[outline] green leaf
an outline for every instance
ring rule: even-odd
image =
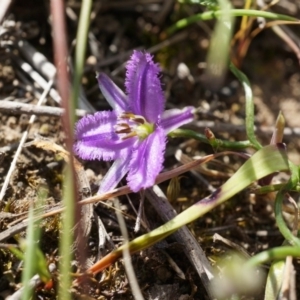
[[[209,49],[207,59],[207,67],[205,71],[206,83],[212,90],[217,90],[223,85],[224,78],[227,72],[229,56],[230,46],[230,41],[232,36],[232,32],[234,25],[234,17],[230,13],[232,7],[229,1],[225,0],[219,0],[220,8],[223,13],[217,21],[210,41]],[[219,50],[222,49],[222,51]]]
[[[146,234],[141,236],[111,252],[91,267],[86,271],[96,274],[104,269],[120,258],[125,247],[129,249],[130,253],[142,250],[149,247],[170,235],[183,226],[195,220],[230,198],[248,186],[253,182],[277,171],[284,171],[289,170],[289,164],[284,147],[280,146],[270,145],[261,149],[245,162],[240,168],[224,185],[211,195],[201,200],[165,224],[154,230]]]
[[[181,227],[195,220],[230,198],[248,186],[253,182],[277,171],[284,171],[289,169],[289,165],[285,151],[273,145],[266,146],[257,152],[243,164],[237,172],[220,188],[214,193],[198,202],[162,226],[144,235],[137,238],[129,243],[129,248],[132,253],[146,248],[158,242],[171,234]],[[115,254],[122,251],[123,247],[121,247],[114,251]]]
[[[268,274],[265,292],[264,300],[272,300],[277,299],[277,298],[279,294],[283,278],[285,265],[285,261],[284,260],[280,260],[280,261],[273,262],[271,266]]]
[[[250,83],[246,75],[235,67],[231,62],[230,64],[230,69],[235,76],[236,76],[243,86],[244,87],[246,104],[245,106],[246,114],[246,130],[249,141],[258,149],[262,148],[261,144],[257,141],[254,131],[254,106],[253,95]]]
[[[39,248],[38,241],[40,236],[40,232],[39,221],[35,221],[35,217],[39,215],[40,208],[43,206],[43,203],[47,196],[47,190],[42,185],[38,191],[38,204],[37,202],[38,209],[34,210],[33,206],[30,207],[28,218],[29,219],[26,234],[26,240],[20,241],[20,246],[24,253],[24,268],[22,274],[22,283],[24,287],[24,290],[22,295],[22,299],[30,299],[32,293],[32,289],[29,284],[31,278],[37,273],[41,276],[41,280],[48,281],[51,277],[43,254]]]
[[[218,1],[216,0],[178,0],[179,3],[190,4],[197,4],[205,6],[210,9],[213,10],[217,9],[218,5]]]

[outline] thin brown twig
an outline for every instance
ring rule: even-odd
[[[69,76],[67,68],[67,60],[68,54],[65,16],[64,12],[65,10],[63,1],[59,0],[51,0],[51,13],[53,20],[52,24],[53,32],[54,56],[55,63],[57,71],[57,83],[59,92],[62,100],[61,105],[65,112],[64,116],[62,118],[62,123],[63,123],[66,136],[66,146],[67,150],[70,154],[70,161],[73,161],[72,153],[73,145],[73,130],[71,127],[72,122],[71,117],[73,113],[70,106],[70,101]],[[75,176],[75,172],[73,163],[70,163],[71,172],[74,185],[73,190],[73,194],[76,195],[76,191],[75,184],[76,180]],[[75,206],[77,202],[74,198]]]
[[[156,179],[155,184],[158,184],[177,176],[179,176],[184,173],[196,167],[201,163],[205,163],[222,155],[235,154],[240,154],[232,151],[225,151],[223,152],[209,155],[188,163],[169,171],[159,174]],[[87,198],[78,202],[78,206],[85,205],[95,203],[113,198],[131,193],[131,191],[128,185],[127,185],[102,194]],[[23,230],[27,225],[28,221],[26,218],[25,220],[21,219],[22,223],[17,224],[10,228],[0,233],[0,242],[4,241],[11,236]],[[63,212],[65,209],[65,207],[61,207],[55,208],[52,207],[49,211],[38,217],[38,219],[50,217]]]
[[[34,104],[21,103],[21,102],[5,100],[0,100],[0,111],[5,113],[14,114],[34,114],[38,116],[42,116],[61,117],[64,115],[64,109],[58,107],[42,106],[38,106]],[[82,117],[88,114],[88,112],[84,110],[78,109],[76,111],[76,116],[81,117]]]
[[[228,152],[219,153],[207,156],[198,160],[193,161],[177,168],[176,169],[159,174],[157,178],[155,183],[158,184],[167,180],[175,176],[178,176],[186,172],[200,164],[208,161],[221,155],[222,155],[234,152],[226,151]],[[104,194],[98,195],[79,201],[78,205],[85,205],[102,201],[112,198],[131,193],[129,186],[128,185],[115,189]],[[8,238],[26,228],[28,221],[27,219],[22,219],[21,222],[6,230],[0,233],[0,242],[4,241]],[[66,209],[64,207],[54,208],[52,207],[49,211],[38,217],[39,218],[45,218],[53,216],[60,213]]]
[[[77,99],[72,99],[71,96],[69,75],[67,65],[68,54],[67,37],[65,14],[65,2],[62,0],[51,0],[51,13],[53,20],[52,26],[53,30],[54,59],[57,72],[57,85],[62,100],[61,105],[65,112],[62,118],[62,122],[64,126],[64,130],[66,137],[66,149],[69,153],[70,162],[67,166],[66,170],[66,174],[69,181],[69,190],[65,189],[64,194],[65,203],[69,206],[68,209],[71,213],[68,218],[65,218],[65,227],[70,230],[69,226],[75,225],[75,233],[78,243],[78,257],[80,266],[84,267],[86,259],[86,254],[84,250],[86,245],[86,239],[82,231],[84,231],[80,212],[85,213],[78,205],[79,200],[78,185],[76,178],[76,174],[73,155],[74,135],[74,123],[75,119],[74,112]],[[71,215],[74,214],[74,218],[70,220]],[[68,274],[61,274],[64,276],[68,277]],[[65,229],[64,234],[69,234]]]
[[[193,161],[178,167],[172,170],[164,172],[158,175],[155,181],[155,184],[158,184],[177,176],[179,176],[184,173],[196,167],[200,164],[208,162],[220,156],[224,155],[233,154],[240,155],[241,153],[230,151],[225,151],[219,153],[208,155],[199,159]],[[131,193],[131,191],[128,185],[115,189],[104,194],[98,195],[79,201],[78,205],[83,205],[100,202],[101,201]],[[47,213],[43,214],[40,218],[44,218],[52,216],[63,212],[65,208],[62,207]],[[1,232],[0,236],[1,237]]]

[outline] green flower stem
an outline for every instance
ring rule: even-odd
[[[167,34],[170,35],[179,30],[187,26],[199,21],[205,21],[222,17],[229,14],[230,16],[235,17],[247,16],[252,17],[262,17],[268,19],[299,22],[299,20],[295,18],[286,15],[280,14],[264,11],[248,9],[233,9],[228,11],[221,10],[204,12],[205,13],[196,14],[190,17],[182,19],[178,21],[173,25],[167,29]]]
[[[283,190],[280,190],[277,194],[275,201],[275,216],[277,225],[281,233],[284,237],[291,245],[296,246],[300,248],[300,239],[298,238],[294,235],[293,234],[287,226],[283,218],[282,211],[282,204],[284,196],[284,194]]]
[[[186,138],[191,138],[197,140],[198,140],[204,143],[209,144],[215,149],[227,149],[240,150],[251,147],[256,149],[256,147],[249,141],[228,141],[220,139],[215,138],[210,140],[204,135],[188,129],[177,129],[171,132],[170,132],[168,136],[172,138],[177,138],[181,137]]]
[[[253,191],[257,194],[265,194],[270,192],[274,192],[278,191],[286,186],[286,184],[275,184],[273,185],[267,185],[256,189]],[[294,191],[299,193],[300,191],[300,186],[298,185],[288,190],[290,191]]]
[[[252,257],[244,264],[246,268],[250,267],[249,268],[263,264],[272,260],[278,260],[285,259],[287,256],[300,257],[300,247],[286,246],[281,246],[283,247],[278,247],[267,250],[260,253]]]
[[[255,194],[264,194],[272,192],[274,192],[278,191],[284,187],[285,187],[286,184],[284,183],[285,184],[280,184],[266,185],[261,187],[254,190]]]
[[[231,71],[237,78],[240,81],[244,88],[245,93],[246,107],[245,106],[246,112],[246,130],[249,141],[254,145],[257,150],[262,148],[261,144],[257,141],[254,131],[254,108],[253,95],[249,80],[248,79],[246,75],[238,69],[237,69],[231,62],[229,67]]]

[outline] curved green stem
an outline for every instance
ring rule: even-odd
[[[275,184],[263,186],[254,190],[255,194],[264,194],[272,192],[274,192],[278,191],[286,186],[286,184],[284,183],[282,184]],[[290,190],[288,191],[293,191],[300,192],[300,186],[298,185],[296,186]]]
[[[167,33],[168,35],[172,34],[178,30],[182,29],[187,26],[196,22],[200,21],[204,21],[218,18],[222,17],[226,14],[230,13],[230,16],[237,17],[243,16],[258,17],[262,17],[268,19],[288,21],[292,21],[299,22],[299,20],[295,18],[285,15],[264,11],[248,9],[231,9],[233,10],[225,11],[221,10],[204,12],[204,13],[194,15],[190,17],[182,19],[178,21],[172,26],[167,29]]]
[[[300,248],[300,239],[299,239],[295,236],[293,234],[289,229],[286,224],[283,218],[282,211],[282,204],[284,196],[284,191],[282,190],[280,190],[277,194],[275,201],[275,216],[277,225],[281,233],[287,241],[291,244],[296,246]],[[299,254],[300,256],[300,251]]]
[[[246,130],[249,141],[254,145],[257,150],[262,148],[261,144],[257,141],[254,131],[254,106],[253,95],[249,80],[248,79],[246,75],[238,69],[237,69],[231,62],[229,67],[231,71],[237,78],[241,83],[243,86],[245,92],[245,96],[246,104],[245,102],[246,118],[245,122],[246,124]]]
[[[203,134],[201,134],[189,129],[176,129],[168,134],[169,137],[174,138],[189,138],[197,140],[202,142],[205,143],[209,144],[209,142],[205,135]]]
[[[267,262],[272,260],[276,260],[285,259],[287,256],[300,257],[300,247],[286,246],[281,246],[283,247],[278,247],[267,250],[260,253],[252,257],[246,262],[245,266],[246,268],[251,267],[253,267]]]
[[[218,139],[216,138],[210,140],[204,135],[188,129],[176,129],[168,134],[169,137],[173,138],[177,138],[181,137],[186,138],[191,138],[200,141],[204,143],[209,144],[215,149],[227,149],[240,150],[251,147],[256,149],[256,147],[249,141],[248,140],[244,141],[227,141],[222,139]]]

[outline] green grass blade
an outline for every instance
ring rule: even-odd
[[[226,73],[228,66],[229,55],[230,47],[230,41],[232,36],[232,32],[234,25],[234,19],[230,12],[232,7],[229,1],[225,0],[219,0],[220,7],[223,13],[222,14],[216,23],[211,39],[207,59],[207,67],[205,71],[206,83],[212,90],[218,90],[223,83],[224,77]],[[219,50],[222,49],[222,51]]]
[[[272,300],[277,299],[281,286],[283,278],[285,265],[285,261],[283,260],[278,260],[280,261],[273,262],[270,268],[268,275],[266,284],[264,300]]]
[[[254,131],[254,106],[253,95],[250,83],[246,75],[235,67],[231,62],[230,64],[230,69],[232,72],[242,84],[245,92],[245,96],[246,104],[245,102],[246,118],[246,130],[249,141],[257,148],[255,149],[260,149],[262,148],[261,144],[257,141]]]
[[[77,33],[76,40],[75,56],[74,65],[74,75],[72,89],[72,103],[74,104],[74,108],[77,107],[77,102],[78,102],[81,80],[85,61],[87,40],[89,27],[90,23],[90,17],[92,4],[92,0],[83,0],[81,4],[81,8]]]
[[[177,31],[186,27],[187,26],[199,21],[203,21],[210,20],[222,17],[225,13],[228,13],[221,10],[215,11],[210,11],[194,15],[190,17],[182,19],[178,21],[173,25],[167,29],[167,34],[170,35]],[[299,20],[295,18],[286,15],[280,14],[264,11],[248,9],[233,9],[229,12],[232,17],[240,17],[244,16],[255,17],[260,17],[268,19],[286,21],[299,22]]]
[[[34,222],[35,216],[39,215],[39,209],[34,210],[32,205],[29,210],[28,219],[28,225],[26,233],[26,240],[22,241],[20,245],[24,252],[24,266],[22,274],[22,284],[24,288],[22,295],[22,299],[26,300],[31,298],[32,294],[32,288],[29,283],[31,278],[37,273],[42,274],[41,279],[46,281],[50,279],[50,275],[46,264],[41,264],[40,259],[45,259],[41,251],[38,246],[38,241],[40,237],[40,232],[39,221]],[[45,200],[47,196],[47,190],[42,187],[40,187],[38,191],[38,201],[37,206],[38,208],[42,207]],[[37,252],[39,252],[41,256],[37,257]]]
[[[260,265],[268,262],[274,260],[280,260],[284,259],[288,256],[296,257],[300,257],[300,249],[299,247],[289,246],[281,246],[264,251],[252,257],[246,262],[245,267],[246,268]]]
[[[35,271],[35,249],[33,249],[37,246],[35,245],[37,236],[39,235],[38,230],[35,231],[34,227],[34,215],[33,211],[34,211],[33,207],[31,206],[29,210],[28,219],[29,220],[27,229],[26,234],[26,240],[23,245],[21,245],[24,250],[25,250],[24,257],[24,268],[22,274],[22,284],[24,288],[23,292],[22,299],[26,300],[31,298],[32,294],[32,289],[29,284],[30,280],[33,276]]]
[[[275,146],[271,145],[263,148],[257,152],[248,160],[243,164],[240,168],[224,185],[211,195],[195,204],[165,224],[158,228],[130,242],[129,246],[131,252],[139,251],[156,243],[172,233],[181,227],[195,220],[230,198],[248,186],[253,182],[277,171],[289,170],[289,166],[285,151],[280,150]],[[116,252],[122,251],[122,247],[116,250]]]
[[[71,168],[66,168],[64,181],[63,196],[63,202],[66,208],[67,208],[62,215],[62,221],[63,227],[60,236],[59,252],[60,256],[60,262],[59,266],[60,280],[58,295],[58,299],[65,300],[71,300],[72,298],[70,293],[71,281],[70,270],[71,262],[73,255],[72,246],[73,242],[74,230],[74,221],[75,209],[74,200],[76,197],[73,192],[74,189],[72,188],[73,182]]]
[[[294,235],[293,234],[287,226],[283,218],[282,210],[282,206],[284,195],[284,194],[283,190],[281,190],[277,193],[275,201],[275,213],[276,223],[281,233],[288,242],[292,245],[294,245],[300,248],[300,239],[298,238]]]
[[[181,138],[179,137],[187,138],[191,138],[207,144],[209,144],[216,150],[224,149],[241,150],[248,148],[256,148],[251,142],[247,140],[245,141],[229,141],[221,139],[216,138],[212,141],[208,139],[205,135],[202,134],[189,129],[185,129],[179,128],[169,133],[168,136],[172,138]]]

